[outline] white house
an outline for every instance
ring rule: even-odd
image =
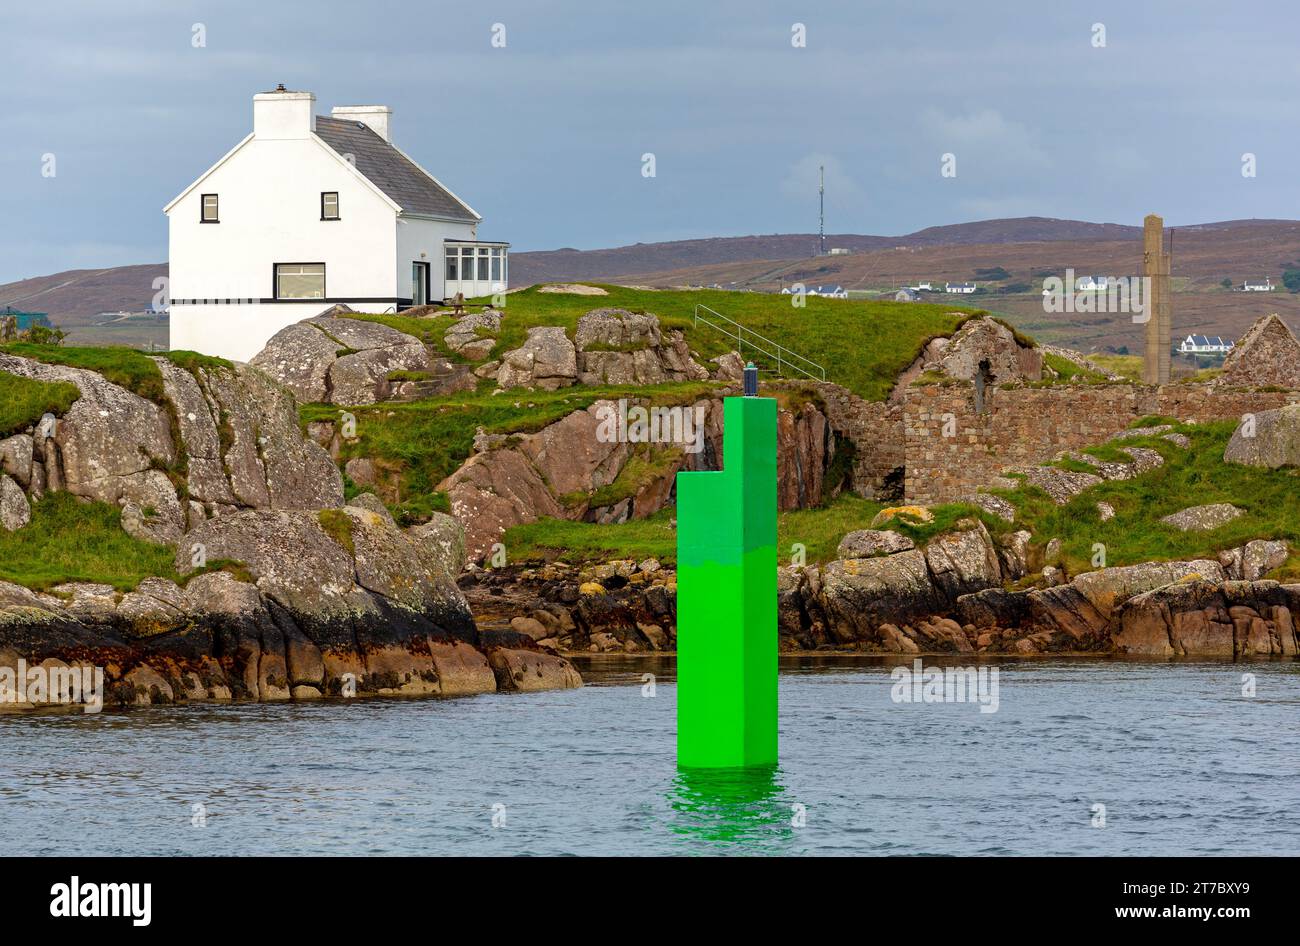
[[[808,290],[807,295],[829,298],[847,299],[848,295],[847,291],[837,284],[826,286],[818,286],[813,289]]]
[[[1109,278],[1105,276],[1093,277],[1095,276],[1083,276],[1078,278],[1075,285],[1076,291],[1085,292],[1103,292],[1107,290],[1109,283]]]
[[[950,293],[969,294],[974,293],[977,287],[975,283],[945,283],[945,292]]]
[[[1179,345],[1179,352],[1185,354],[1223,354],[1231,351],[1234,346],[1233,342],[1225,340],[1218,336],[1211,337],[1203,335],[1189,335]]]
[[[253,131],[163,209],[169,221],[171,347],[240,360],[250,360],[279,329],[343,303],[361,311],[389,312],[453,297],[458,291],[471,298],[505,290],[508,285],[508,243],[478,241],[479,214],[391,142],[392,109],[384,106],[335,107],[329,117],[315,115],[315,95],[280,88],[253,96]]]
[[[1245,280],[1243,283],[1243,291],[1249,292],[1252,291],[1270,291],[1274,288],[1270,278],[1266,277],[1264,281],[1257,281]]]

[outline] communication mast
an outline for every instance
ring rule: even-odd
[[[824,166],[819,166],[819,241],[818,256],[825,255],[824,214]]]

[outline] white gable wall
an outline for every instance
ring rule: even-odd
[[[398,286],[397,215],[392,205],[315,138],[253,138],[185,195],[169,210],[171,348],[195,350],[236,360],[249,360],[282,327],[319,313],[340,300],[367,312],[392,309],[397,298],[410,298],[410,261],[406,261],[405,287]],[[326,301],[272,302],[274,263],[326,263]],[[339,192],[340,220],[321,221],[320,194],[326,191]],[[200,223],[201,194],[219,194],[219,224]],[[193,299],[223,300],[219,303],[187,304]],[[250,300],[232,305],[225,300]]]

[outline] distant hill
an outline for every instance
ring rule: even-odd
[[[64,327],[77,327],[93,324],[96,315],[105,312],[140,312],[149,307],[157,290],[153,289],[154,279],[167,274],[167,263],[158,263],[99,269],[67,271],[48,276],[36,277],[0,286],[0,307],[7,306],[26,311],[49,312],[52,321]]]
[[[1140,226],[1026,216],[934,227],[901,236],[828,234],[826,248],[847,248],[849,255],[816,257],[816,234],[775,234],[650,243],[595,250],[562,249],[511,254],[511,282],[514,287],[565,279],[659,286],[720,284],[728,287],[771,291],[791,282],[836,283],[861,292],[885,292],[919,280],[976,280],[987,291],[964,301],[1011,315],[1038,338],[1081,348],[1135,346],[1141,335],[1127,317],[1074,314],[1067,318],[1043,314],[1040,295],[1043,275],[1074,268],[1078,274],[1137,275],[1141,265]],[[1174,250],[1175,330],[1235,336],[1265,310],[1300,317],[1300,296],[1284,292],[1250,294],[1227,292],[1219,283],[1268,276],[1278,283],[1285,268],[1300,268],[1300,220],[1237,220],[1177,227]],[[71,271],[0,286],[0,306],[46,312],[81,344],[117,339],[136,344],[127,331],[144,331],[138,324],[109,323],[100,313],[146,310],[154,296],[153,281],[168,271],[165,263]],[[984,277],[1000,268],[1008,274],[1004,280]]]
[[[597,250],[564,249],[514,253],[511,257],[511,280],[517,286],[560,279],[599,279],[735,262],[803,259],[816,255],[817,234],[774,234],[652,243]],[[101,312],[143,311],[154,297],[153,280],[168,273],[166,263],[100,269],[76,270],[0,285],[0,304],[22,309],[49,312],[54,320],[70,328],[92,324]],[[1136,227],[1035,217],[1028,217],[932,227],[904,236],[833,234],[826,236],[826,247],[842,247],[857,252],[900,247],[1126,239],[1140,232]]]
[[[608,249],[586,250],[567,249],[511,254],[512,282],[517,285],[560,279],[596,279],[666,271],[713,264],[767,260],[805,259],[817,255],[818,235],[806,233],[714,238],[633,245]],[[997,244],[1030,242],[1111,240],[1135,238],[1141,232],[1139,227],[1035,217],[1023,217],[932,227],[902,236],[827,234],[826,248],[844,248],[855,252],[948,245]]]

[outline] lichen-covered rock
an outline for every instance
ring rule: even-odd
[[[44,490],[67,490],[75,495],[115,505],[132,501],[141,506],[157,501],[156,482],[143,474],[157,468],[171,468],[177,461],[166,410],[87,370],[43,363],[0,352],[0,370],[43,381],[61,381],[74,383],[82,394],[63,417],[43,419],[33,438],[33,456],[43,464]]]
[[[585,384],[652,384],[668,381],[699,380],[708,377],[708,371],[694,361],[680,332],[672,331],[666,341],[661,331],[658,317],[649,313],[637,313],[615,308],[601,308],[587,313],[579,319],[575,333],[579,382]]]
[[[1285,407],[1260,412],[1244,419],[1234,432],[1224,452],[1224,462],[1275,469],[1288,466],[1300,466],[1300,404],[1292,404]]]
[[[1101,477],[1093,474],[1050,467],[1031,467],[1021,470],[1026,482],[1042,489],[1057,505],[1063,505],[1075,496],[1087,489],[1103,482]]]
[[[1249,582],[1257,581],[1274,569],[1282,566],[1288,560],[1290,553],[1289,547],[1285,541],[1251,540],[1243,548],[1240,579]]]
[[[886,530],[863,529],[850,532],[843,537],[837,549],[837,559],[869,558],[909,550],[916,548],[913,540],[897,532]]]
[[[579,318],[575,332],[575,345],[581,351],[612,350],[625,350],[656,347],[662,342],[658,317],[648,313],[637,313],[617,308],[599,308],[591,311]]]
[[[465,531],[456,519],[447,514],[434,512],[428,522],[411,527],[407,531],[417,548],[433,568],[439,568],[453,576],[459,575],[466,565],[466,548]]]
[[[934,517],[930,510],[923,506],[915,505],[906,505],[902,506],[887,507],[880,510],[872,519],[871,528],[876,529],[893,521],[915,524],[919,524],[932,522]]]
[[[959,596],[1000,585],[1002,580],[1000,563],[991,539],[982,522],[972,519],[958,520],[953,530],[936,536],[925,547],[925,558],[936,588],[950,601],[955,602]]]
[[[882,557],[836,561],[821,570],[824,607],[828,618],[828,629],[841,640],[873,639],[880,624],[898,622],[941,612],[945,604],[931,581],[924,554],[918,550],[910,550]]]
[[[1007,522],[1014,522],[1016,515],[1016,507],[1007,500],[987,493],[978,492],[967,497],[967,501],[989,513]]]
[[[372,404],[390,397],[389,374],[395,371],[424,371],[431,367],[430,353],[419,340],[383,324],[358,318],[337,317],[326,314],[287,326],[271,338],[251,363],[291,390],[300,401],[356,405]]]
[[[186,529],[186,516],[171,480],[160,470],[149,470],[134,476],[133,498],[123,502],[121,516],[122,528],[129,534],[143,541],[161,545],[174,545]]]
[[[486,358],[496,344],[496,337],[500,331],[502,312],[491,309],[485,309],[480,312],[467,315],[456,320],[444,333],[444,340],[448,347],[471,361],[475,361]]]
[[[1100,569],[1077,576],[1072,582],[1055,587],[1027,592],[1032,619],[1036,626],[1060,632],[1071,645],[1069,649],[1098,649],[1105,646],[1112,617],[1123,603],[1135,596],[1176,582],[1197,578],[1222,582],[1225,577],[1219,563],[1206,560],[1195,560],[1184,562],[1156,562]]]
[[[1217,503],[1187,508],[1161,518],[1160,522],[1182,531],[1209,531],[1220,527],[1242,515],[1244,511],[1228,503]]]
[[[214,414],[223,420],[229,441],[222,458],[231,489],[240,505],[258,509],[315,509],[340,507],[343,501],[343,478],[326,450],[304,436],[299,425],[297,408],[291,392],[256,369],[238,363],[231,369],[199,369],[203,386],[215,408]]]
[[[174,407],[174,415],[178,424],[182,445],[187,458],[187,486],[190,498],[197,501],[233,505],[238,502],[226,474],[219,425],[222,408],[204,388],[194,374],[165,358],[155,358],[163,379],[165,394]]]
[[[17,434],[0,440],[0,472],[12,476],[19,486],[25,489],[30,486],[32,473],[34,442],[29,434]]]
[[[716,380],[740,382],[743,378],[743,374],[746,363],[737,351],[731,351],[709,360],[716,366],[709,376]]]
[[[1002,569],[1004,580],[1015,581],[1024,577],[1029,571],[1030,545],[1032,534],[1024,529],[998,537],[997,552]]]
[[[574,345],[568,338],[563,328],[558,326],[536,326],[529,329],[527,338],[523,346],[505,353],[502,357],[502,364],[497,376],[497,383],[502,389],[520,387],[554,390],[572,385],[578,377],[576,351]]]
[[[8,475],[0,474],[0,527],[9,532],[13,532],[24,527],[30,522],[31,512],[27,498],[20,486]]]

